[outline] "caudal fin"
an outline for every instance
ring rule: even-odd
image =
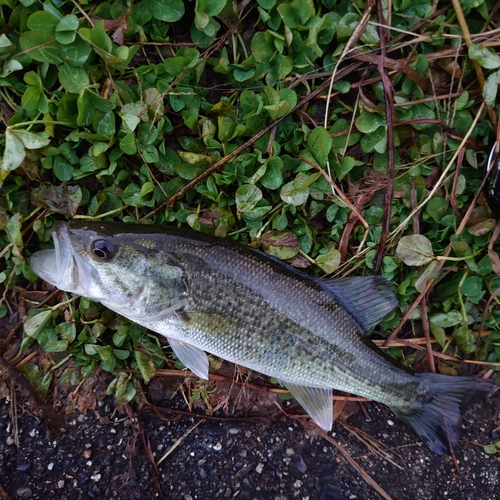
[[[488,380],[471,377],[459,377],[426,373],[415,375],[420,383],[419,396],[411,408],[391,408],[398,417],[412,427],[429,449],[438,454],[444,454],[456,445],[459,439],[460,419],[461,415],[469,405],[484,399],[493,391],[495,384]]]

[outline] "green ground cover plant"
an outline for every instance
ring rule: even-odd
[[[381,273],[397,285],[400,306],[372,337],[394,357],[411,368],[449,373],[500,369],[500,291],[499,222],[481,194],[484,162],[497,138],[499,62],[497,39],[498,13],[494,0],[457,2],[411,1],[261,0],[237,3],[230,0],[117,0],[113,2],[54,0],[0,0],[0,106],[2,121],[0,140],[0,325],[8,339],[1,347],[7,363],[16,365],[44,398],[53,383],[77,382],[76,367],[90,373],[99,368],[114,375],[108,390],[125,403],[143,397],[140,387],[162,369],[175,369],[175,360],[155,336],[104,309],[100,304],[49,290],[32,272],[27,261],[33,251],[50,245],[52,227],[56,220],[80,219],[179,225],[244,242],[318,276]],[[208,398],[206,389],[196,388],[193,397]],[[62,373],[57,382],[52,379],[57,369]]]

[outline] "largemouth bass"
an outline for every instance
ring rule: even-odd
[[[177,357],[200,378],[208,379],[209,365],[206,352],[278,379],[299,402],[321,428],[330,430],[333,423],[332,388],[387,404],[397,416],[411,426],[432,451],[442,454],[458,442],[460,415],[467,405],[485,398],[494,388],[493,382],[478,378],[412,373],[395,366],[360,340],[360,336],[375,326],[397,306],[397,299],[391,283],[381,277],[356,277],[340,279],[320,279],[308,276],[257,250],[226,240],[176,228],[136,224],[73,222],[69,224],[57,223],[53,232],[54,250],[39,250],[31,257],[31,267],[40,277],[62,290],[98,300],[111,310],[166,337]]]

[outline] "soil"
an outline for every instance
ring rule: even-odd
[[[114,400],[105,394],[107,374],[96,374],[93,384],[81,389],[88,404],[86,413],[72,408],[79,407],[71,398],[74,392],[61,398],[61,393],[55,394],[52,402],[62,420],[62,427],[54,428],[19,391],[13,391],[9,381],[2,386],[4,399],[0,403],[0,484],[5,499],[147,499],[160,498],[186,500],[200,499],[275,500],[295,499],[346,500],[383,498],[344,457],[347,453],[385,491],[386,497],[401,500],[439,499],[468,500],[497,500],[500,489],[500,455],[486,455],[483,445],[498,441],[498,397],[474,407],[463,419],[461,439],[455,450],[458,472],[451,456],[438,456],[426,449],[402,422],[397,421],[388,408],[375,403],[363,403],[364,411],[356,411],[346,420],[338,419],[328,441],[316,431],[305,417],[285,418],[267,424],[246,422],[215,411],[221,421],[171,415],[167,420],[157,414],[127,407],[116,408]],[[189,410],[181,394],[177,393],[172,399],[162,402],[162,406],[181,412]],[[150,400],[155,398],[155,383],[145,389]],[[359,403],[350,403],[351,408],[359,409]]]

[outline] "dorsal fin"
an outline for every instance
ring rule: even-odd
[[[331,294],[358,322],[365,333],[374,327],[379,323],[391,312],[397,307],[398,302],[395,289],[391,282],[382,276],[359,276],[355,277],[324,279],[318,279],[317,282],[326,292]]]

